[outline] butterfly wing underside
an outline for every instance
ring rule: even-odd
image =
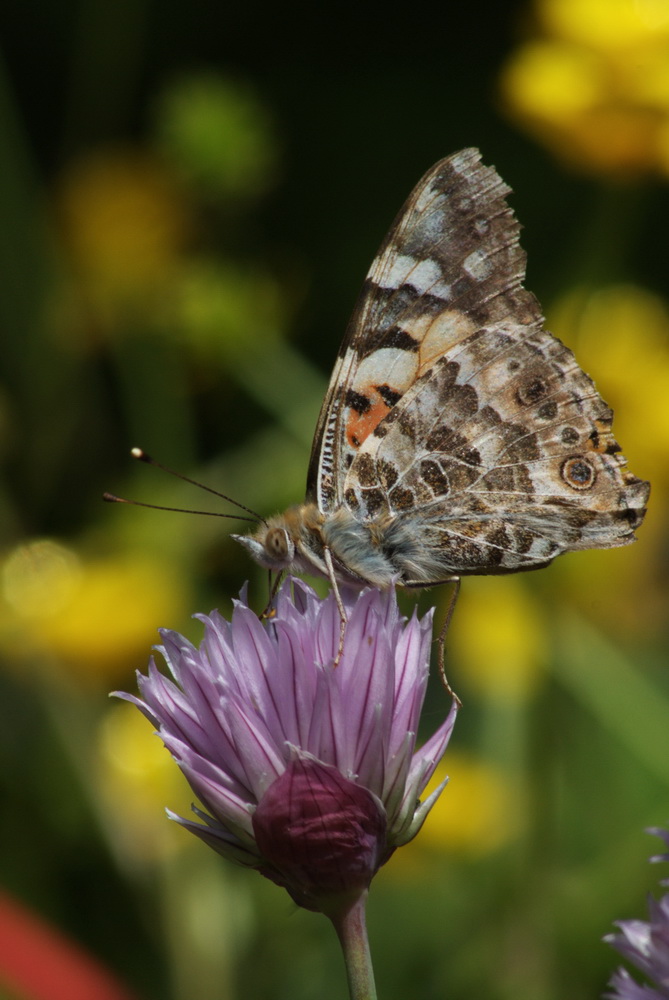
[[[468,149],[439,162],[419,182],[399,214],[370,269],[343,343],[318,423],[309,470],[308,494],[325,514],[344,506],[360,521],[386,526],[385,544],[408,554],[402,569],[403,582],[424,585],[452,574],[506,572],[542,566],[563,550],[626,545],[643,517],[649,486],[628,472],[611,430],[612,414],[567,347],[545,330],[538,300],[524,288],[525,255],[519,245],[519,226],[505,199],[510,190],[493,168],[482,166],[478,150]]]

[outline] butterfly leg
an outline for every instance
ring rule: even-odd
[[[460,591],[461,581],[460,577],[453,577],[452,580],[454,587],[449,600],[444,620],[436,640],[438,644],[438,667],[443,686],[446,690],[455,700],[460,707],[462,703],[460,699],[453,689],[448,681],[445,670],[445,643],[446,637],[452,618]]]
[[[260,621],[272,619],[276,613],[273,603],[280,585],[283,579],[283,572],[278,572],[273,583],[272,581],[272,571],[268,570],[269,596],[266,606],[259,616]]]
[[[334,664],[335,668],[339,663],[342,655],[346,630],[347,620],[347,616],[338,586],[332,558],[331,550],[326,546],[324,549],[324,560],[326,564],[330,581],[331,582],[340,617],[340,631],[338,649]]]

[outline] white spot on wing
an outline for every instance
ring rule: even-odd
[[[464,149],[449,157],[450,168],[453,172],[459,175],[468,177],[474,174],[478,167],[478,161],[480,157],[478,150],[470,149]]]
[[[417,259],[413,257],[404,255],[393,256],[380,273],[375,273],[378,266],[375,262],[370,271],[370,276],[380,287],[390,289],[398,288],[405,284],[409,284],[421,294],[430,294],[443,298],[450,296],[450,286],[444,282],[441,269],[436,261],[428,259]]]
[[[422,213],[427,209],[433,207],[435,199],[442,198],[443,194],[433,183],[424,187],[419,194],[414,203],[414,210],[418,213]]]
[[[369,387],[386,384],[398,392],[403,393],[411,385],[415,378],[418,366],[418,359],[416,353],[396,348],[383,348],[377,350],[362,361],[357,370],[352,387],[355,391],[365,394]]]
[[[493,264],[490,258],[485,251],[479,249],[474,251],[467,256],[463,263],[463,269],[472,278],[479,281],[486,279],[493,272]]]

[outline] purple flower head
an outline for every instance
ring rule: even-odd
[[[323,600],[300,580],[288,579],[279,590],[272,619],[263,624],[240,596],[229,623],[217,612],[200,617],[206,631],[199,649],[175,632],[162,629],[162,653],[173,679],[163,676],[151,660],[148,676],[138,675],[141,698],[121,693],[151,720],[207,812],[193,808],[202,823],[171,816],[219,852],[242,865],[253,867],[287,889],[298,904],[319,911],[359,895],[396,848],[414,837],[446,782],[421,803],[419,799],[445,750],[455,721],[456,707],[419,751],[415,749],[416,733],[428,677],[433,612],[405,621],[399,613],[394,592],[365,591],[344,596],[348,619],[343,654],[335,666],[341,621],[333,593]]]
[[[635,920],[620,921],[616,923],[622,932],[608,935],[603,939],[629,960],[652,982],[652,986],[638,984],[625,969],[619,968],[612,978],[610,984],[616,992],[605,994],[610,1000],[669,1000],[669,894],[665,894],[659,901],[649,897],[649,921]],[[661,837],[669,846],[669,831],[653,828],[649,832]],[[652,862],[669,860],[669,853],[651,857]],[[667,884],[666,880],[660,884]]]

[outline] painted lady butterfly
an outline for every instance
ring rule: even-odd
[[[317,425],[308,474],[307,501],[270,520],[252,536],[235,536],[265,568],[327,575],[334,584],[425,587],[464,575],[513,572],[543,567],[562,552],[628,545],[644,516],[650,485],[630,473],[611,432],[612,414],[567,347],[545,330],[538,300],[522,287],[526,256],[518,244],[519,226],[504,197],[511,191],[492,168],[481,165],[479,151],[468,148],[437,163],[418,184],[398,216],[371,267],[345,337]]]

